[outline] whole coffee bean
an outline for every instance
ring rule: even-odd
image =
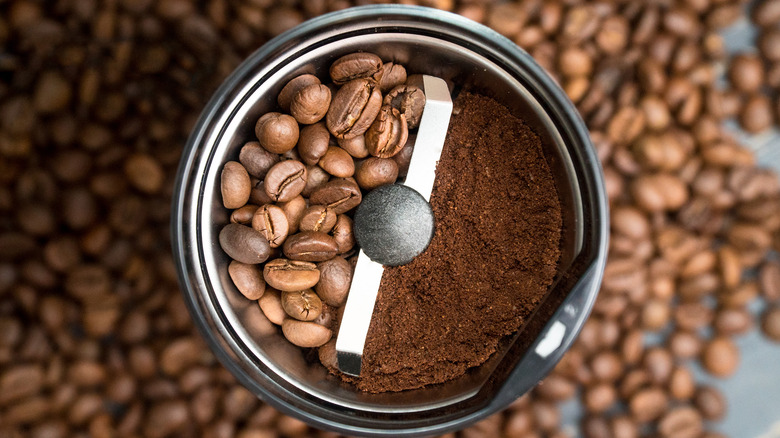
[[[619,378],[623,371],[623,365],[617,354],[611,351],[606,350],[596,354],[591,360],[590,366],[594,376],[597,379],[604,382],[613,382]]]
[[[769,129],[773,124],[773,113],[772,104],[769,98],[762,94],[754,94],[747,99],[743,106],[739,116],[740,126],[749,133],[758,133]]]
[[[679,330],[672,333],[667,339],[667,344],[669,349],[676,358],[683,359],[691,359],[697,357],[701,353],[703,346],[703,342],[699,336],[693,332]]]
[[[412,155],[414,150],[414,146],[416,139],[416,134],[411,134],[410,132],[407,142],[406,146],[403,147],[399,153],[393,156],[392,159],[397,162],[398,168],[398,176],[401,178],[405,178],[407,174]]]
[[[308,165],[316,165],[320,159],[328,150],[330,139],[330,134],[323,121],[301,129],[297,148],[302,161]]]
[[[762,315],[761,328],[764,335],[771,340],[775,342],[780,342],[780,306],[774,305],[766,309]]]
[[[711,323],[713,319],[714,313],[711,308],[700,302],[685,302],[679,304],[674,310],[674,319],[678,327],[684,330],[689,330],[694,331],[703,328]]]
[[[243,146],[239,154],[239,161],[246,169],[249,174],[254,177],[262,180],[265,176],[270,168],[280,160],[277,154],[269,152],[262,147],[258,141],[250,141]]]
[[[310,74],[303,74],[292,79],[284,86],[277,97],[277,101],[282,110],[286,112],[290,111],[291,104],[295,95],[299,91],[307,86],[321,83],[319,79],[315,76]]]
[[[596,414],[604,412],[614,405],[617,400],[617,392],[614,386],[608,383],[599,383],[585,388],[583,396],[583,402],[588,413]]]
[[[321,346],[328,342],[332,335],[332,331],[324,326],[311,322],[300,321],[290,318],[283,320],[282,329],[285,338],[293,344],[300,347],[307,348],[312,348]]]
[[[724,308],[718,310],[713,321],[713,325],[717,333],[722,335],[729,336],[744,334],[751,329],[753,318],[751,314],[744,308]]]
[[[230,161],[225,164],[221,174],[221,191],[225,208],[233,209],[241,207],[246,204],[249,199],[251,189],[251,185],[249,175],[246,170],[239,162],[234,161]]]
[[[265,186],[264,181],[258,179],[253,177],[250,177],[251,188],[249,202],[256,205],[262,205],[272,203],[274,202],[268,195],[265,190]]]
[[[610,430],[613,438],[639,438],[640,435],[639,430],[639,426],[627,415],[614,416],[610,421]]]
[[[300,222],[306,207],[306,200],[300,195],[288,201],[277,204],[284,212],[287,218],[288,226],[288,235],[296,233],[298,231]]]
[[[762,61],[757,55],[744,53],[733,57],[729,64],[728,75],[730,81],[733,87],[740,91],[747,93],[754,93],[760,90],[764,82],[764,71]]]
[[[329,70],[330,76],[334,83],[340,85],[345,84],[355,79],[364,78],[373,78],[379,80],[379,74],[383,72],[382,67],[382,60],[376,55],[364,52],[353,53],[343,56],[332,63]]]
[[[717,377],[727,377],[733,374],[737,369],[739,362],[739,351],[737,347],[731,339],[723,336],[719,336],[712,339],[706,343],[702,352],[701,362],[706,371]]]
[[[328,260],[336,256],[338,252],[338,246],[333,238],[329,235],[323,232],[309,231],[302,231],[294,235],[288,237],[283,246],[283,252],[288,259],[314,262],[318,262]]]
[[[365,144],[365,135],[360,135],[347,139],[338,139],[338,145],[353,157],[356,158],[366,158],[369,154],[368,150]]]
[[[263,272],[263,276],[267,284],[272,287],[281,291],[301,291],[315,286],[319,279],[320,273],[315,264],[307,262],[301,261],[282,259],[275,259],[265,264]]]
[[[383,158],[389,158],[398,153],[405,146],[408,135],[408,130],[405,117],[396,109],[388,105],[384,105],[381,109],[376,119],[366,133],[365,137],[366,141],[366,145],[371,155]]]
[[[725,398],[721,391],[712,386],[701,386],[696,392],[694,396],[693,401],[697,409],[706,420],[713,421],[720,421],[725,415],[727,407],[727,403]]]
[[[353,270],[349,263],[342,257],[334,257],[333,259],[317,264],[321,274],[320,280],[315,287],[315,290],[319,296],[326,304],[336,307],[342,306],[345,302],[351,285]]]
[[[376,118],[382,103],[382,95],[376,82],[370,79],[355,79],[345,84],[336,92],[326,116],[326,125],[331,133],[338,138],[348,139],[365,133]]]
[[[319,166],[331,175],[344,178],[353,176],[355,170],[355,165],[352,156],[343,149],[335,146],[330,146],[319,161]]]
[[[629,403],[629,409],[633,418],[638,422],[642,423],[654,420],[660,417],[667,409],[668,398],[666,393],[661,389],[656,387],[652,387],[639,391],[630,398]]]
[[[287,315],[282,306],[281,299],[281,292],[271,287],[267,287],[265,293],[259,298],[258,303],[259,306],[268,320],[277,325],[281,325],[284,320],[287,319]]]
[[[265,114],[259,118],[255,126],[255,133],[259,141],[259,144],[269,152],[277,154],[283,154],[293,149],[298,141],[299,135],[298,123],[292,116],[275,112],[271,112]]]
[[[332,231],[332,234],[338,246],[338,253],[343,254],[351,250],[354,246],[356,242],[353,232],[353,222],[351,218],[343,214],[337,216],[336,223]]]
[[[331,91],[327,86],[320,84],[313,84],[300,89],[294,96],[290,106],[290,113],[300,124],[312,124],[321,120],[327,112],[331,101]]]
[[[326,205],[334,210],[335,213],[340,214],[344,213],[359,205],[362,200],[362,194],[357,184],[349,179],[336,179],[330,181],[323,185],[311,194],[310,199],[310,203],[315,204]]]
[[[394,159],[374,157],[369,157],[360,164],[355,174],[355,178],[359,186],[367,191],[382,185],[394,183],[398,177],[398,165]]]
[[[333,210],[323,205],[314,205],[309,207],[304,211],[300,221],[299,229],[302,231],[318,231],[326,233],[330,232],[336,224],[337,216]]]
[[[306,165],[307,173],[307,180],[306,185],[301,193],[302,196],[309,197],[315,191],[321,187],[331,179],[331,175],[317,165]]]
[[[413,85],[398,85],[391,90],[384,98],[383,104],[388,105],[398,110],[400,114],[404,115],[409,129],[414,129],[418,127],[422,116],[426,101],[425,95],[421,88]]]
[[[251,224],[253,216],[259,207],[253,204],[248,204],[235,210],[231,213],[230,220],[231,223],[236,223],[240,224],[247,225]]]
[[[269,256],[271,251],[268,241],[262,234],[250,227],[239,224],[232,223],[223,227],[219,235],[219,241],[222,248],[228,256],[237,261],[248,264],[256,264],[264,262]]]
[[[245,264],[234,260],[228,265],[228,271],[231,278],[236,287],[247,299],[256,300],[260,298],[265,293],[266,284],[263,278],[262,270],[256,265]]]
[[[688,400],[694,395],[695,389],[695,378],[692,373],[687,367],[679,366],[673,370],[669,379],[669,390],[671,397],[677,400]]]
[[[770,27],[762,30],[758,40],[758,46],[763,59],[773,62],[780,61],[780,29],[776,27]]]
[[[338,369],[337,360],[337,351],[335,347],[335,339],[332,339],[318,348],[318,357],[321,363],[326,367],[330,369]]]
[[[652,382],[660,385],[667,382],[674,368],[674,359],[669,351],[660,347],[653,347],[646,351],[642,364],[648,372]]]
[[[689,406],[681,406],[672,409],[663,416],[658,423],[658,429],[662,437],[687,438],[696,438],[701,436],[704,427],[701,415],[693,408]]]
[[[391,61],[383,64],[380,73],[381,77],[379,81],[380,89],[382,93],[387,93],[396,86],[404,84],[407,79],[407,73],[405,67],[399,64],[397,64]]]
[[[264,182],[264,189],[269,198],[277,202],[286,202],[300,195],[306,185],[307,174],[305,165],[299,161],[293,160],[287,160],[276,164],[269,171]]]
[[[287,217],[284,211],[279,207],[274,205],[266,204],[257,209],[252,220],[252,227],[256,230],[263,234],[268,241],[271,248],[276,248],[282,245],[288,234],[289,230],[289,226]]]
[[[319,317],[322,312],[323,308],[322,302],[318,296],[310,289],[298,291],[282,292],[281,298],[282,306],[286,313],[291,317],[301,321],[312,321]]]

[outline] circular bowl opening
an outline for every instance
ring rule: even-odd
[[[279,409],[320,427],[352,434],[391,435],[435,434],[459,428],[501,409],[535,385],[554,365],[573,341],[589,313],[598,290],[606,254],[607,225],[606,198],[599,164],[581,118],[560,88],[524,51],[488,28],[455,15],[426,8],[401,6],[370,6],[337,12],[312,20],[269,42],[244,62],[220,88],[205,109],[190,138],[179,168],[172,218],[173,247],[184,293],[194,319],[217,356],[250,390]],[[252,137],[255,122],[263,113],[275,110],[277,94],[291,78],[307,72],[326,79],[329,65],[338,57],[356,51],[367,51],[404,65],[410,73],[435,75],[459,86],[492,97],[523,119],[541,137],[545,157],[555,177],[563,215],[560,265],[552,287],[527,324],[501,344],[500,351],[461,378],[438,385],[397,393],[367,394],[331,375],[317,362],[307,361],[301,349],[288,343],[254,303],[241,296],[226,273],[229,259],[218,243],[219,230],[228,222],[228,212],[222,207],[219,184],[221,168],[227,160],[235,160],[242,145]]]

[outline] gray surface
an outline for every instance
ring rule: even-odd
[[[750,333],[736,339],[741,354],[740,365],[736,373],[728,379],[713,378],[702,370],[696,361],[689,362],[699,382],[703,382],[719,388],[727,398],[728,411],[724,421],[708,423],[708,429],[720,432],[734,438],[780,438],[780,344],[771,342],[762,336],[760,329],[757,325]],[[728,121],[726,125],[730,132],[744,145],[754,151],[759,165],[780,172],[780,130],[775,128],[756,135],[750,135],[740,130],[736,122]],[[756,32],[747,19],[745,16],[722,33],[728,53],[755,52],[754,41]],[[577,401],[570,401],[560,406],[565,430],[573,436],[581,436],[578,425],[581,409]],[[763,304],[756,302],[752,309],[758,323]],[[725,72],[725,61],[720,67],[720,73]]]

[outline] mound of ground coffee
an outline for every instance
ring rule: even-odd
[[[399,391],[447,381],[486,361],[495,352],[500,339],[522,327],[547,291],[554,277],[560,254],[561,208],[552,174],[543,156],[540,139],[532,130],[495,100],[480,95],[463,92],[457,98],[431,198],[431,204],[436,221],[435,234],[427,250],[409,264],[385,269],[365,347],[361,377],[354,381],[361,390],[372,392]]]

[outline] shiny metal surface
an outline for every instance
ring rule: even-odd
[[[342,11],[315,19],[269,42],[241,65],[216,93],[204,111],[188,143],[180,165],[172,216],[172,239],[183,290],[193,318],[218,358],[247,388],[281,410],[319,427],[348,433],[379,436],[433,434],[455,429],[500,410],[533,386],[554,365],[576,336],[594,301],[603,270],[607,235],[607,216],[600,168],[583,123],[564,94],[525,52],[491,30],[453,14],[422,8],[399,6],[376,6]],[[223,162],[236,158],[241,145],[252,137],[255,119],[275,106],[275,96],[288,80],[304,72],[326,77],[328,65],[340,55],[359,50],[371,51],[386,59],[404,64],[410,72],[435,75],[497,99],[526,121],[541,137],[550,166],[557,175],[558,190],[565,209],[562,264],[557,282],[531,321],[487,363],[455,381],[418,390],[383,394],[366,394],[330,375],[321,365],[306,360],[301,350],[285,341],[255,304],[242,297],[226,275],[228,259],[219,246],[216,235],[229,218],[219,199],[219,175]],[[565,326],[559,347],[544,357],[534,353],[537,340],[556,322]]]

